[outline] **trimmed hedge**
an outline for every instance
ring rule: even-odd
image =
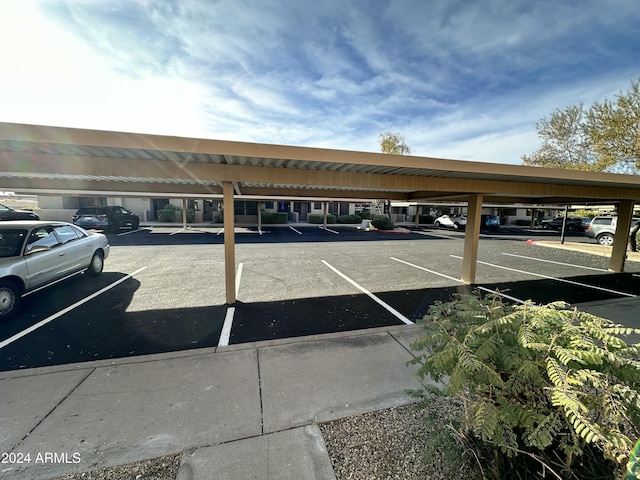
[[[337,218],[337,223],[342,224],[359,224],[362,222],[362,218],[358,215],[342,215],[338,217]]]
[[[267,212],[263,210],[261,213],[261,218],[262,224],[284,224],[288,223],[288,214],[285,212]]]
[[[313,214],[308,216],[308,222],[312,224],[323,224],[324,222],[324,215]],[[327,214],[327,222],[328,224],[332,224],[336,223],[336,215],[332,214]]]
[[[383,216],[377,216],[371,222],[373,226],[377,229],[382,230],[393,230],[395,226],[389,217]]]

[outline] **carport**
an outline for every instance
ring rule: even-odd
[[[573,204],[617,204],[619,219],[608,270],[619,273],[624,270],[627,238],[635,202],[640,201],[640,177],[630,175],[562,170],[435,158],[252,143],[5,123],[0,123],[0,189],[35,194],[194,198],[224,198],[224,232],[232,232],[234,227],[233,200],[304,199],[316,201],[368,199],[384,199],[404,201],[448,201],[467,202],[468,210],[461,278],[467,284],[475,283],[482,203]],[[235,235],[224,235],[226,304],[235,304]]]

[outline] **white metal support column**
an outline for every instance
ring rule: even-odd
[[[234,214],[234,187],[232,183],[228,182],[223,182],[224,231],[225,270],[225,281],[226,305],[234,305],[236,301],[235,286],[235,238],[234,225],[235,221]]]
[[[187,227],[187,200],[183,198],[182,201],[182,217],[183,229],[186,229]]]
[[[461,278],[464,283],[469,284],[475,283],[476,270],[478,251],[483,195],[471,195],[468,202],[467,221],[465,229],[465,238]]]
[[[261,201],[259,201],[257,205],[258,223],[258,229],[259,233],[261,233],[262,223],[261,213],[262,209],[262,205],[263,205]]]
[[[626,257],[627,245],[631,224],[634,202],[628,200],[626,201],[621,201],[618,206],[618,216],[617,223],[611,255],[609,267],[609,271],[620,273],[624,271],[624,266]]]
[[[323,225],[324,229],[327,229],[327,216],[328,204],[329,203],[325,202],[323,204]]]

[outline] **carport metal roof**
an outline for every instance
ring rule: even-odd
[[[618,203],[619,219],[610,265],[612,271],[623,271],[627,237],[634,201],[640,201],[640,176],[539,168],[522,166],[350,151],[104,131],[7,123],[0,123],[0,189],[41,194],[65,194],[195,198],[222,195],[226,204],[231,204],[237,195],[243,198],[378,199],[413,201],[467,201],[469,207],[461,278],[468,283],[474,283],[478,244],[479,222],[482,203]],[[228,303],[234,303],[235,256],[233,235],[225,236],[226,287]],[[227,208],[225,216],[225,231],[234,230],[233,208]]]
[[[4,123],[0,123],[0,188],[39,193],[82,192],[113,192],[122,195],[173,194],[183,196],[222,195],[222,182],[233,182],[236,194],[244,197],[375,198],[414,201],[466,201],[469,194],[482,194],[486,202],[569,203],[613,203],[623,200],[640,201],[640,176],[576,171],[409,156],[202,139]]]

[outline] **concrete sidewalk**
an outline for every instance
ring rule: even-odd
[[[413,357],[408,346],[419,333],[417,326],[398,326],[370,330],[158,355],[0,373],[0,451],[20,455],[30,454],[31,463],[2,463],[0,478],[23,479],[45,479],[71,472],[87,471],[184,451],[179,477],[184,480],[209,478],[224,479],[256,478],[261,479],[331,479],[335,476],[317,423],[409,403],[405,390],[419,385],[412,375],[416,368],[404,366]]]

